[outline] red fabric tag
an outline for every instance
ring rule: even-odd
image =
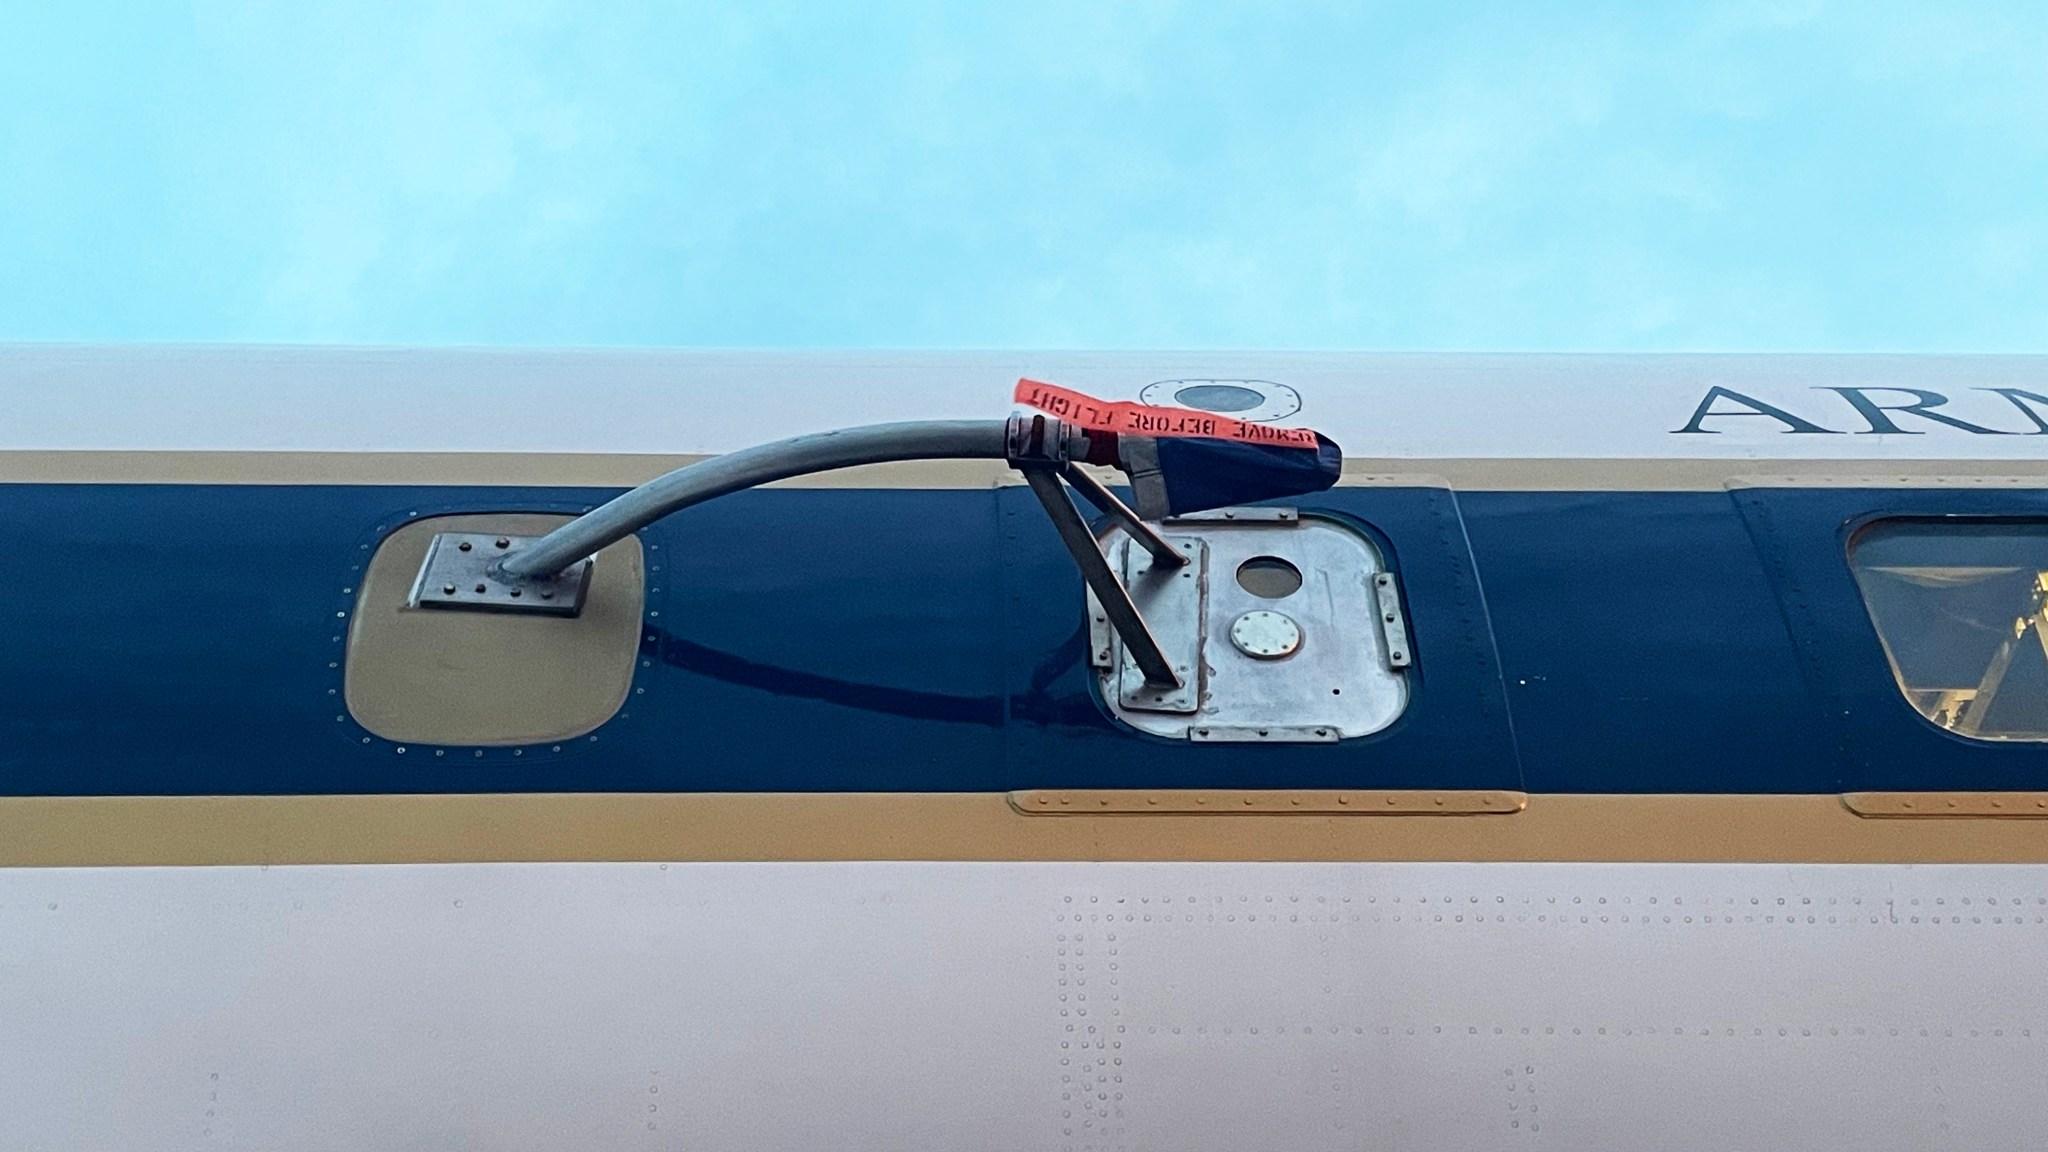
[[[1277,427],[1239,420],[1226,415],[1185,409],[1155,407],[1132,402],[1099,400],[1072,390],[1026,378],[1018,381],[1012,401],[1088,430],[1152,437],[1199,437],[1259,444],[1314,449],[1318,447],[1317,434],[1309,429]]]

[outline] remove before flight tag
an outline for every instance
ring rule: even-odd
[[[1318,434],[1308,429],[1275,427],[1202,411],[1151,406],[1125,401],[1104,401],[1058,386],[1025,378],[1019,380],[1012,399],[1015,404],[1040,411],[1087,430],[1151,437],[1195,437],[1227,440],[1253,444],[1317,449]]]

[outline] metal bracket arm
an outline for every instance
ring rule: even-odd
[[[1052,467],[1041,465],[1019,465],[1021,473],[1053,523],[1080,572],[1148,683],[1180,687],[1182,682],[1122,583],[1116,578],[1095,539],[1071,501]]]
[[[1134,540],[1143,547],[1160,563],[1175,567],[1189,563],[1188,557],[1172,545],[1155,529],[1144,521],[1108,489],[1078,466],[1070,462],[1062,467],[1061,474],[1071,486],[1099,510],[1108,515]]]

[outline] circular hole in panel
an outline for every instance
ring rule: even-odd
[[[1219,413],[1246,411],[1259,407],[1266,402],[1266,396],[1257,390],[1236,384],[1203,383],[1185,386],[1174,393],[1174,401],[1192,408]]]
[[[1299,568],[1283,558],[1268,555],[1252,557],[1240,565],[1236,572],[1236,578],[1241,587],[1253,595],[1268,599],[1279,599],[1290,595],[1300,588],[1303,582]]]

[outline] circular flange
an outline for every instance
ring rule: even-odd
[[[1246,422],[1261,423],[1289,418],[1302,409],[1302,397],[1296,389],[1273,381],[1233,379],[1176,379],[1152,382],[1140,391],[1139,402],[1152,406],[1177,407],[1220,413]]]
[[[1242,615],[1231,626],[1230,635],[1233,645],[1241,652],[1256,659],[1272,660],[1287,657],[1299,649],[1302,638],[1301,630],[1294,620],[1284,614],[1268,610],[1255,610]]]

